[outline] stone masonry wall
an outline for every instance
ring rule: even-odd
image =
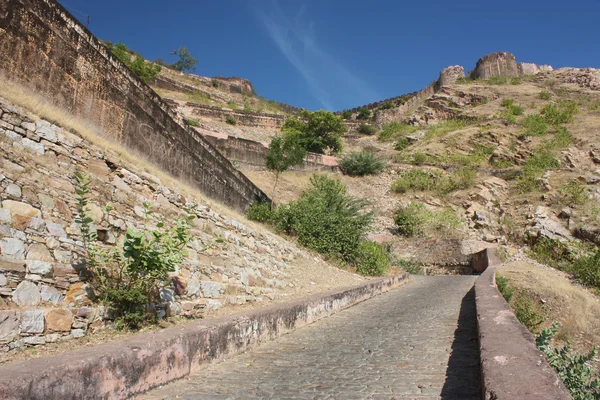
[[[0,353],[25,346],[38,346],[53,342],[73,339],[102,328],[106,315],[104,309],[89,299],[89,285],[83,280],[84,254],[79,227],[75,222],[77,204],[74,183],[74,171],[87,172],[92,178],[89,212],[101,243],[110,247],[120,242],[127,228],[141,229],[142,224],[154,225],[160,217],[170,221],[180,216],[185,205],[196,205],[198,212],[191,233],[195,239],[188,250],[188,257],[180,269],[172,274],[172,282],[162,290],[161,314],[197,317],[207,310],[218,308],[224,305],[266,301],[284,295],[289,283],[289,269],[304,252],[281,238],[254,230],[233,219],[218,213],[191,194],[182,192],[171,182],[165,182],[145,170],[120,160],[118,154],[92,144],[77,134],[34,116],[30,116],[0,99]],[[142,202],[150,203],[155,214],[145,222]],[[114,209],[109,213],[100,207],[110,201]]]
[[[235,124],[250,127],[256,127],[264,129],[280,130],[288,116],[283,115],[254,112],[239,110],[232,110],[209,106],[189,102],[184,105],[191,110],[191,114],[195,116],[226,122],[228,118],[232,118],[237,122]]]
[[[135,151],[174,176],[183,178],[210,196],[238,209],[245,209],[257,199],[268,200],[266,196],[213,147],[197,133],[185,127],[177,113],[169,108],[167,104],[115,57],[84,27],[54,0],[0,0],[0,72],[7,78],[27,86],[43,97],[73,114],[95,125],[109,138]]]

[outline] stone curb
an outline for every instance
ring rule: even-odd
[[[408,274],[375,279],[347,289],[330,292],[246,312],[149,333],[138,334],[128,339],[80,349],[70,352],[0,367],[0,398],[7,400],[96,399],[113,399],[126,398],[185,376],[202,368],[202,364],[215,360],[220,360],[246,351],[262,342],[268,341],[401,285],[407,281]]]
[[[495,280],[496,267],[490,267],[475,281],[475,290],[480,351],[481,379],[482,392],[484,400],[516,400],[547,399],[568,400],[572,399],[568,391],[556,373],[549,365],[543,353],[537,349],[533,335],[518,320],[505,300],[496,287]]]

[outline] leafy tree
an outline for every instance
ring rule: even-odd
[[[179,47],[179,49],[174,50],[171,54],[179,57],[179,60],[174,63],[173,66],[177,71],[188,71],[192,72],[195,71],[195,67],[197,64],[198,60],[192,56],[187,48],[183,47]]]
[[[342,113],[342,118],[346,120],[350,119],[352,116],[352,114],[350,110],[344,110]]]
[[[299,132],[299,141],[302,147],[307,151],[322,154],[328,153],[335,154],[339,153],[342,149],[341,135],[346,131],[342,118],[328,111],[322,110],[311,112],[305,110],[299,115],[305,120],[303,121],[293,118],[287,119],[282,128],[282,131],[295,131]]]
[[[275,136],[270,143],[266,158],[266,165],[268,169],[274,172],[275,176],[275,180],[272,197],[274,198],[277,185],[280,173],[285,171],[291,167],[301,163],[306,155],[306,151],[301,143],[301,137],[302,133],[297,129],[289,128],[284,131],[283,135]]]
[[[118,43],[115,45],[110,45],[109,48],[114,55],[128,67],[145,83],[152,82],[161,71],[161,66],[154,63],[146,62],[142,56],[132,51],[124,43]],[[132,62],[132,58],[135,53],[136,56]]]
[[[371,111],[365,107],[363,107],[359,109],[359,112],[356,118],[358,120],[365,120],[370,118],[371,116]]]

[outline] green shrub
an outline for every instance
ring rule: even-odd
[[[470,84],[475,82],[475,80],[469,77],[465,76],[466,77],[459,77],[456,81],[456,83],[463,84]]]
[[[586,186],[578,181],[570,181],[562,187],[560,191],[567,203],[572,206],[574,205],[583,204],[589,200],[586,191]]]
[[[352,115],[351,111],[347,110],[344,110],[341,115],[343,119],[347,120],[351,119]]]
[[[225,122],[230,125],[237,125],[237,121],[233,117],[229,116],[227,117]]]
[[[371,112],[368,108],[364,107],[362,107],[361,109],[360,107],[358,114],[356,118],[358,120],[365,120],[371,118]]]
[[[595,374],[593,369],[590,365],[596,358],[598,354],[598,348],[594,347],[586,354],[581,354],[573,351],[570,342],[561,348],[555,347],[553,343],[559,326],[556,322],[550,327],[542,330],[539,336],[536,337],[536,345],[545,355],[549,363],[555,370],[569,391],[574,400],[595,400],[600,399],[600,380]]]
[[[393,104],[389,102],[386,102],[384,103],[377,108],[380,110],[385,110],[394,108]]]
[[[393,263],[399,268],[403,269],[407,272],[414,275],[420,275],[424,274],[423,264],[410,260],[397,260]]]
[[[514,99],[506,98],[502,100],[502,105],[505,109],[505,115],[510,116],[518,116],[523,114],[524,110],[525,109],[521,106],[516,104],[515,103]]]
[[[567,100],[560,100],[559,102],[547,104],[541,111],[541,113],[547,122],[552,125],[558,125],[572,122],[574,116],[578,111],[578,106],[576,102]]]
[[[378,136],[380,140],[387,140],[394,137],[404,136],[415,132],[418,128],[415,126],[399,122],[392,122],[385,125],[381,131]]]
[[[363,150],[359,152],[353,152],[345,155],[340,162],[340,167],[343,173],[347,175],[354,176],[374,175],[382,171],[385,167],[385,163],[383,159],[375,155],[369,151]]]
[[[597,249],[594,255],[581,257],[572,264],[569,269],[582,284],[596,289],[600,289],[600,249]]]
[[[410,145],[410,141],[407,138],[403,137],[397,140],[394,145],[394,149],[398,151],[401,151],[405,149]]]
[[[539,94],[539,98],[543,100],[550,100],[552,97],[552,93],[548,91],[541,91]]]
[[[502,276],[498,274],[496,274],[495,278],[498,289],[508,303],[510,303],[512,298],[514,295],[514,289],[510,286],[508,278]]]
[[[522,133],[525,136],[541,136],[546,135],[547,131],[547,126],[546,119],[540,115],[536,114],[529,114],[523,119],[522,126],[524,129]]]
[[[198,122],[194,120],[189,119],[185,119],[184,121],[188,126],[197,127],[199,126]]]
[[[339,181],[323,175],[312,175],[310,187],[300,196],[299,200],[277,208],[273,215],[273,221],[277,230],[293,235],[297,235],[300,244],[331,257],[338,257],[347,262],[351,263],[355,261],[358,254],[360,244],[372,220],[372,214],[363,210],[369,202],[348,195],[346,186]]]
[[[532,301],[526,294],[522,293],[517,296],[515,301],[513,303],[513,308],[515,312],[517,319],[531,331],[534,332],[546,319],[543,315],[534,308]]]
[[[359,246],[357,256],[354,262],[358,273],[368,276],[372,276],[383,275],[390,265],[389,255],[382,245],[378,243],[370,241],[362,241]]]
[[[446,135],[451,132],[463,129],[471,123],[468,121],[456,119],[451,119],[431,126],[428,128],[425,137],[427,139],[434,137],[442,137]]]
[[[405,193],[411,190],[418,191],[426,191],[433,190],[438,184],[441,179],[442,174],[438,171],[428,171],[417,169],[410,169],[410,170],[403,172],[400,176],[392,185],[391,190],[397,193]]]
[[[220,81],[215,78],[214,78],[212,79],[211,80],[211,84],[213,88],[219,88],[221,83],[220,82]]]
[[[160,65],[150,62],[146,62],[142,56],[129,49],[124,43],[118,43],[113,46],[108,46],[111,52],[136,74],[143,82],[148,83],[152,82],[160,72],[162,68]],[[135,60],[131,60],[135,54]]]
[[[144,203],[145,222],[143,231],[138,231],[128,228],[122,245],[112,250],[105,250],[96,243],[97,235],[91,224],[92,220],[87,214],[90,179],[87,175],[76,173],[76,182],[77,206],[78,214],[75,221],[80,227],[86,252],[86,271],[96,296],[105,304],[118,323],[133,329],[139,328],[143,323],[156,320],[156,315],[151,312],[150,305],[161,303],[158,289],[169,281],[169,273],[175,271],[187,255],[185,248],[192,238],[189,232],[189,220],[194,218],[191,211],[186,219],[176,219],[169,227],[162,221],[158,222],[155,230],[150,230],[148,222],[152,212],[149,205]],[[110,212],[111,207],[107,206],[105,211]]]
[[[272,217],[272,212],[270,203],[255,201],[251,206],[246,213],[248,219],[251,220],[265,223],[271,221]]]
[[[347,131],[342,118],[328,111],[322,110],[311,112],[303,109],[298,115],[303,119],[293,118],[288,118],[285,122],[282,128],[283,132],[290,130],[300,133],[299,139],[302,146],[306,151],[321,154],[336,154],[342,151],[343,145],[341,139],[342,134]]]
[[[569,146],[572,142],[572,134],[568,131],[566,127],[560,126],[557,130],[556,134],[549,140],[543,143],[539,146],[538,151],[543,151],[547,152],[553,150],[565,148]]]
[[[359,126],[358,131],[359,133],[367,135],[373,135],[377,130],[377,128],[375,126],[363,123]]]
[[[600,100],[596,100],[596,101],[591,102],[589,106],[591,111],[600,111]]]
[[[560,162],[552,153],[540,150],[541,151],[535,151],[526,161],[521,174],[518,179],[518,186],[522,192],[527,192],[539,190],[538,180],[547,170],[560,168]]]
[[[566,265],[570,264],[571,258],[568,247],[561,242],[548,239],[548,238],[543,237],[538,239],[532,244],[530,253],[531,257],[541,263],[551,266],[555,268],[564,269]]]
[[[408,237],[419,236],[424,236],[427,232],[431,231],[448,230],[456,228],[460,225],[460,221],[452,210],[447,209],[438,211],[430,210],[422,203],[412,202],[405,206],[402,206],[396,211],[394,219],[400,234]]]

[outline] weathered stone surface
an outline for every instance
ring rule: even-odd
[[[47,303],[51,303],[52,304],[57,305],[61,303],[63,298],[62,294],[55,288],[51,286],[45,286],[45,285],[41,287],[41,293],[42,301]]]
[[[71,331],[71,335],[74,337],[72,338],[80,338],[85,336],[85,331],[82,329],[74,329]]]
[[[473,254],[471,262],[472,267],[476,272],[481,273],[485,271],[489,267],[495,266],[501,264],[501,260],[497,253],[497,249],[492,247],[483,250],[477,253]]]
[[[28,345],[42,345],[46,343],[45,337],[41,336],[30,336],[32,337],[27,337],[23,338],[23,342]]]
[[[213,298],[218,298],[220,295],[221,284],[219,282],[207,281],[202,281],[201,283],[201,287],[202,293],[204,297]]]
[[[11,341],[18,337],[20,333],[19,322],[19,317],[16,311],[12,310],[0,310],[0,343],[6,343]]]
[[[537,74],[541,72],[546,72],[554,70],[551,66],[547,65],[541,65],[539,66],[533,63],[519,63],[518,66],[519,73],[522,75],[533,75]]]
[[[44,310],[32,309],[34,310],[27,310],[22,313],[21,324],[21,328],[22,332],[27,333],[44,333]]]
[[[66,309],[54,309],[46,312],[45,316],[46,326],[48,331],[55,332],[68,332],[71,330],[72,320],[72,314],[70,310]]]
[[[34,141],[33,141],[28,138],[23,138],[21,142],[21,145],[25,148],[39,155],[43,155],[45,153],[45,149],[43,145]]]
[[[20,275],[21,274],[24,276],[26,270],[24,261],[13,260],[0,257],[0,271],[7,273],[11,273]]]
[[[34,218],[31,218],[28,225],[28,229],[37,233],[44,233],[46,228],[46,224],[44,220],[40,218],[32,217]]]
[[[54,143],[58,140],[56,132],[60,129],[56,126],[51,124],[46,121],[40,120],[37,125],[38,125],[35,133],[42,138]]]
[[[20,198],[22,195],[21,188],[15,184],[11,183],[6,187],[5,191],[8,195],[13,197]]]
[[[35,306],[39,304],[41,300],[41,295],[37,285],[31,282],[27,281],[22,281],[17,287],[13,294],[12,300],[18,305],[23,306]]]
[[[17,215],[22,215],[30,217],[37,217],[37,218],[41,217],[41,211],[37,209],[26,203],[10,200],[4,200],[2,203],[2,207],[9,210],[12,216]]]
[[[192,278],[187,281],[187,295],[192,296],[194,296],[201,292],[200,291],[201,286],[200,285],[200,281],[194,278]]]
[[[53,267],[51,263],[43,261],[35,260],[27,260],[26,263],[28,269],[28,273],[35,274],[42,276],[51,276],[53,271]]]
[[[12,221],[11,214],[9,210],[8,209],[0,208],[0,224],[10,224]]]
[[[563,226],[557,218],[552,215],[552,211],[546,207],[540,206],[536,210],[535,217],[532,228],[528,231],[531,234],[537,235],[537,237],[544,237],[553,241],[566,241],[573,240],[573,237],[567,228]]]
[[[86,208],[86,215],[91,218],[93,223],[95,224],[99,224],[103,219],[104,215],[104,211],[102,210],[100,206],[94,203],[89,203]]]
[[[595,226],[587,225],[580,228],[576,231],[576,235],[580,238],[590,241],[600,246],[600,226]]]
[[[513,54],[506,52],[495,52],[487,55],[478,60],[475,69],[471,72],[470,77],[474,79],[487,79],[498,76],[519,76],[519,70],[517,66],[516,60]]]
[[[38,194],[38,198],[43,208],[48,208],[46,209],[52,210],[55,208],[55,204],[53,199],[49,196],[44,194]]]
[[[7,257],[12,258],[16,260],[21,260],[25,258],[26,247],[24,243],[20,240],[15,238],[5,238],[0,241],[0,249],[3,255]]]
[[[4,274],[0,274],[0,286],[6,286],[8,284],[8,280],[6,276]]]
[[[53,236],[60,238],[65,238],[68,236],[67,235],[64,229],[61,224],[51,222],[47,222],[46,224],[48,232]]]
[[[27,260],[37,260],[47,262],[54,262],[52,256],[47,248],[44,244],[36,243],[29,246],[27,253]]]

